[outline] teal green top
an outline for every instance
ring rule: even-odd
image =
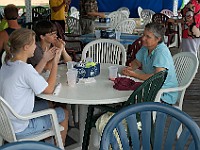
[[[174,64],[173,59],[169,50],[167,46],[162,42],[163,43],[158,44],[156,48],[154,49],[150,55],[148,55],[148,50],[147,48],[143,46],[136,55],[136,59],[140,62],[142,63],[142,68],[143,72],[147,74],[151,74],[155,72],[155,68],[165,68],[168,70],[168,74],[166,79],[162,87],[163,88],[167,88],[176,87],[178,86],[178,82],[176,76]],[[164,101],[170,104],[175,104],[177,100],[178,92],[172,92],[168,93],[164,93],[161,98]]]

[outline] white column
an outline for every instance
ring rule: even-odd
[[[31,0],[25,0],[26,14],[26,24],[28,22],[32,22],[32,11],[31,4]]]
[[[173,7],[173,16],[176,17],[178,16],[178,0],[174,0]]]

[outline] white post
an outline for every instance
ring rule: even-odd
[[[173,16],[176,17],[178,16],[178,0],[174,0],[173,7]]]
[[[32,13],[31,0],[25,0],[26,16],[26,23],[31,22],[32,22]]]

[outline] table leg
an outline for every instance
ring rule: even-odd
[[[75,144],[68,146],[64,149],[68,150],[81,150],[83,138],[85,127],[85,121],[87,116],[88,106],[89,105],[79,105],[79,109],[80,107],[79,112],[79,141]]]
[[[80,144],[82,145],[84,133],[85,127],[85,122],[87,117],[88,105],[79,105],[80,109],[79,118],[80,123],[79,121],[80,138]]]

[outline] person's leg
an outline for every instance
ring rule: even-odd
[[[87,26],[86,24],[87,28],[86,26],[87,30],[87,34],[92,33],[94,33],[94,21],[89,19],[87,19]]]
[[[65,142],[68,129],[68,121],[69,115],[67,109],[63,109],[65,114],[65,118],[61,123],[60,121],[60,125],[64,127],[64,129],[65,130],[61,131],[61,135],[63,143],[66,143]],[[66,144],[64,144],[64,145],[65,145]]]
[[[200,58],[200,38],[195,38],[197,45],[197,56],[199,60]]]
[[[82,34],[87,34],[95,32],[94,31],[94,21],[89,19],[84,19],[83,17],[80,21],[81,24]]]
[[[80,24],[83,36],[85,34],[87,33],[85,33],[86,27],[86,19],[82,18],[80,20]]]
[[[30,135],[37,134],[38,134],[50,128],[51,128],[52,124],[51,123],[50,117],[49,115],[41,117],[37,118],[36,118],[29,120],[29,124],[27,128],[23,131],[22,132],[16,133],[16,137],[19,138],[23,138]],[[61,133],[61,135],[63,143],[65,143],[66,136],[68,128],[68,112],[66,108],[64,109],[60,107],[56,107],[55,110],[57,115],[58,121],[64,128],[64,129]],[[44,110],[45,109],[49,108],[48,103],[47,101],[39,101],[35,103],[34,111]]]
[[[183,52],[190,52],[196,55],[197,57],[197,52],[199,48],[197,42],[196,44],[196,39],[184,39],[183,37],[181,47]]]
[[[59,107],[55,107],[56,112],[57,114],[58,120],[60,124],[60,125],[64,127],[64,129],[65,130],[61,131],[61,135],[63,143],[65,143],[65,141],[68,129],[68,112],[66,108],[66,104],[60,104],[60,107],[59,104],[58,102],[57,104],[54,104],[59,106]],[[36,102],[35,104],[34,111],[44,110],[45,109],[49,108],[49,103],[47,101],[43,100],[43,101]],[[64,114],[64,120],[59,118],[63,118],[63,112]],[[60,110],[62,107],[63,111]],[[64,121],[61,121],[62,120]]]

